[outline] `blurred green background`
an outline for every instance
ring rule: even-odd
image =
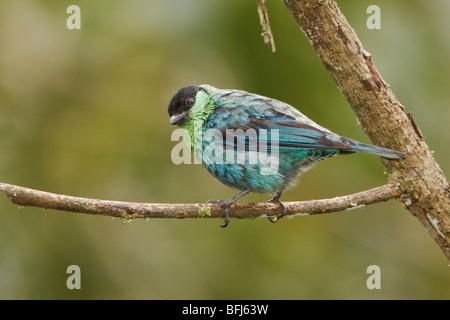
[[[204,202],[209,199],[225,199],[237,193],[216,180],[199,165],[173,165],[170,156],[173,145],[167,108],[170,98],[182,85],[207,83],[220,88],[236,88],[276,98],[291,104],[322,125],[340,134],[369,143],[349,106],[282,2],[270,0],[267,5],[277,50],[274,54],[263,42],[255,1],[159,0],[128,0],[28,1],[2,0],[0,6],[0,181],[58,193],[102,199],[147,202]],[[235,220],[224,230],[217,219],[171,220],[136,220],[126,224],[117,219],[31,208],[18,208],[0,193],[0,299],[417,299],[450,299],[450,274],[447,259],[419,222],[395,200],[348,212],[288,219],[272,224],[265,219]],[[347,1],[338,2],[385,80],[415,119],[444,172],[450,172],[449,121],[450,49],[450,2],[445,0]],[[386,176],[379,157],[361,154],[327,160],[300,178],[300,184],[283,195],[283,201],[318,199],[353,193],[386,183]],[[375,3],[381,7],[381,30],[370,30],[366,27],[367,7]],[[81,7],[81,30],[68,30],[66,9],[72,3]],[[73,263],[81,268],[81,290],[68,290],[66,268]],[[374,264],[381,268],[381,290],[368,290],[366,268]],[[243,201],[266,201],[268,196],[251,194]]]

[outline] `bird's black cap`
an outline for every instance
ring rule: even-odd
[[[187,86],[180,89],[172,98],[169,104],[168,112],[172,119],[176,116],[186,112],[195,104],[195,98],[197,93],[200,89],[200,87],[191,85],[192,86]],[[171,124],[179,124],[179,121],[175,123],[171,120]],[[181,120],[183,119],[178,119]]]

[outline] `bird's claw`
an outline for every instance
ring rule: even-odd
[[[220,225],[220,227],[225,228],[227,227],[230,221],[230,207],[225,207],[225,215],[224,224],[222,225]]]
[[[232,202],[225,200],[215,200],[211,199],[213,200],[208,200],[207,203],[209,203],[216,204],[225,209],[225,215],[224,224],[222,225],[219,226],[223,228],[227,227],[230,221],[230,209],[233,202]]]
[[[279,195],[275,195],[273,198],[265,202],[268,203],[277,203],[280,207],[282,212],[279,214],[275,216],[269,216],[267,217],[270,222],[274,223],[278,222],[278,220],[285,216],[286,210],[285,206],[284,205],[279,199]]]

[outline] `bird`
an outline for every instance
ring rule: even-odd
[[[223,227],[229,226],[230,218],[230,209],[233,203],[250,192],[266,194],[273,197],[268,201],[279,205],[281,213],[267,218],[272,222],[276,222],[285,215],[286,209],[280,199],[283,192],[294,185],[300,175],[310,169],[318,161],[338,155],[344,155],[362,152],[376,155],[392,160],[405,158],[405,153],[363,143],[353,139],[341,136],[316,123],[289,104],[278,100],[240,90],[230,89],[220,89],[205,84],[203,85],[189,85],[182,88],[171,98],[168,109],[171,125],[177,125],[185,131],[188,143],[195,157],[202,160],[202,165],[215,177],[225,185],[240,191],[236,196],[226,200],[208,200],[226,209]]]

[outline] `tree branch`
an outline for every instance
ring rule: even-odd
[[[408,157],[401,161],[382,160],[388,171],[390,183],[399,184],[402,195],[399,199],[405,204],[407,209],[421,222],[436,241],[446,255],[450,260],[450,188],[447,179],[429,150],[419,129],[412,117],[405,114],[404,109],[375,67],[369,53],[365,51],[361,43],[334,0],[283,0],[286,6],[309,40],[312,46],[354,111],[363,129],[375,144],[407,153]]]
[[[13,203],[22,206],[29,206],[66,211],[131,219],[138,218],[197,218],[201,217],[220,218],[225,218],[225,210],[216,204],[178,204],[156,203],[140,203],[102,200],[70,196],[52,193],[4,183],[0,183],[0,192],[4,192]],[[284,203],[286,210],[286,215],[308,215],[329,213],[353,209],[399,197],[401,194],[395,186],[389,185],[384,185],[375,188],[349,195],[328,199]],[[279,214],[279,206],[272,203],[235,203],[230,213],[232,218],[253,218]]]

